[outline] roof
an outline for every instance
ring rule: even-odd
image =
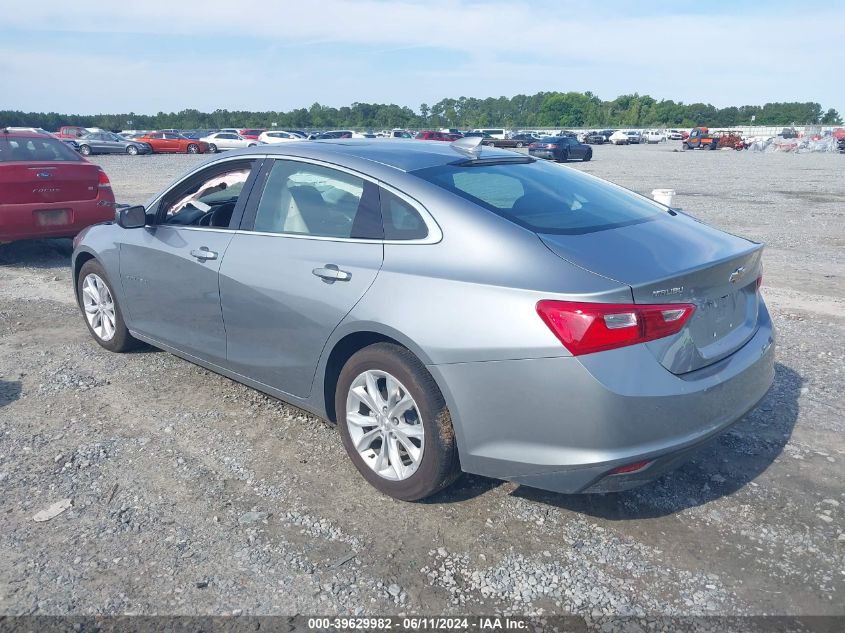
[[[341,156],[374,162],[406,172],[466,160],[466,157],[451,147],[449,143],[441,141],[424,141],[405,139],[330,139],[261,146],[260,151],[267,154],[296,155],[315,158],[325,158],[329,156]],[[484,146],[482,150],[481,158],[514,158],[514,152]],[[257,148],[250,148],[253,154]]]
[[[25,130],[4,128],[0,128],[0,132],[4,135],[12,136],[16,137],[39,138],[45,138],[46,135],[41,133],[29,130]],[[56,138],[51,135],[47,138]]]

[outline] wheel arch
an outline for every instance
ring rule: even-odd
[[[419,346],[402,334],[382,324],[359,324],[356,329],[337,333],[332,343],[325,348],[324,359],[318,371],[319,383],[314,395],[321,399],[326,418],[333,423],[337,421],[334,403],[337,381],[343,367],[350,357],[358,351],[370,345],[381,342],[391,343],[403,347],[412,353],[425,365],[431,364],[430,358]],[[435,380],[445,397],[445,392],[435,376]]]
[[[87,250],[80,250],[75,256],[73,261],[72,278],[75,285],[78,281],[78,277],[82,267],[86,262],[96,258],[96,256],[91,252]]]

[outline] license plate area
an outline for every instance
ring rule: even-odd
[[[35,224],[42,227],[67,225],[72,223],[72,209],[45,209],[35,211]]]

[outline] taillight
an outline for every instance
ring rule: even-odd
[[[111,188],[111,185],[109,179],[106,174],[102,169],[98,169],[98,188]]]
[[[756,289],[759,290],[762,285],[763,280],[763,276],[764,275],[760,274],[757,279],[756,282]]]
[[[649,460],[643,460],[645,461],[640,461],[630,464],[621,466],[613,469],[609,474],[612,475],[619,475],[628,474],[640,471],[644,469],[653,462]]]
[[[557,145],[552,143],[548,143],[550,144],[546,144],[546,148],[551,149],[553,149],[557,147]]]
[[[695,308],[693,304],[674,303],[670,304],[604,304],[545,300],[538,302],[536,307],[538,314],[567,349],[575,356],[613,349],[645,342],[669,336],[680,331],[691,316]]]

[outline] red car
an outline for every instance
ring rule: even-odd
[[[11,131],[0,128],[0,243],[18,240],[52,237],[72,237],[90,225],[114,219],[114,197],[109,179],[100,167],[90,163],[63,142],[54,137],[36,133]]]
[[[239,129],[239,134],[243,137],[247,139],[253,140],[257,140],[259,135],[266,131],[266,129]]]
[[[415,138],[417,140],[427,140],[451,142],[460,138],[460,135],[456,135],[447,132],[433,131],[420,131]]]
[[[191,154],[204,153],[208,152],[209,146],[206,142],[195,139],[190,139],[177,133],[160,131],[145,134],[134,140],[150,144],[154,153],[186,153]]]

